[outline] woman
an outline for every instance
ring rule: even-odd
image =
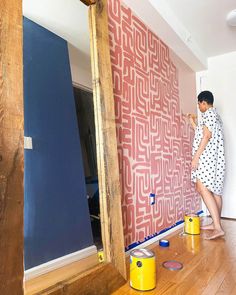
[[[213,223],[201,228],[203,229],[212,230],[210,234],[205,239],[214,239],[223,236],[224,232],[220,220],[222,205],[222,195],[224,182],[225,168],[224,142],[223,129],[223,124],[221,119],[215,108],[213,107],[214,99],[213,94],[209,91],[203,91],[198,96],[198,107],[202,114],[202,118],[199,121],[197,126],[195,121],[196,116],[192,114],[187,115],[191,124],[195,130],[195,134],[192,153],[192,173],[191,178],[196,184],[196,188],[201,196],[209,211],[213,220]]]

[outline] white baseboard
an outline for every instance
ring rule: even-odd
[[[69,264],[80,260],[89,256],[97,253],[97,249],[95,245],[91,246],[83,249],[76,252],[71,253],[62,257],[58,258],[42,264],[40,265],[27,270],[24,273],[24,277],[25,281],[29,280],[59,268]]]
[[[162,239],[171,233],[176,231],[184,227],[184,223],[182,223],[178,225],[172,228],[171,228],[165,232],[150,239],[145,242],[144,242],[139,245],[138,245],[135,247],[127,251],[126,250],[126,255],[129,255],[132,250],[135,249],[140,249],[152,244],[160,240],[161,239]]]

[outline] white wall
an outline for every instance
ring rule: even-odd
[[[77,48],[72,45],[68,43],[68,47],[69,53],[70,62],[72,78],[73,83],[87,88],[92,89],[92,76],[91,65],[90,56],[86,54],[85,54]]]
[[[232,218],[236,218],[236,146],[236,138],[234,129],[236,125],[236,51],[231,53],[209,58],[209,64],[208,71],[201,72],[197,74],[198,87],[201,87],[201,90],[207,89],[213,92],[215,98],[215,102],[214,104],[222,118],[224,125],[225,138],[226,158],[226,175],[223,199],[223,209],[222,216]]]
[[[68,44],[73,84],[79,84],[85,87],[92,88],[92,82],[90,60],[90,47],[89,34],[88,11],[88,7],[78,0],[42,0],[38,1],[34,0],[23,0],[23,12],[24,16],[66,40]]]
[[[196,87],[196,72],[194,71],[183,61],[171,50],[170,51],[170,57],[172,61],[176,67],[178,72],[179,88],[180,107],[183,114],[190,113],[195,113],[197,112],[197,108]]]
[[[57,35],[61,37],[79,49],[86,54],[89,52],[89,34],[88,11],[88,6],[84,5],[81,1],[77,0],[23,0],[23,15],[33,21],[49,30]]]

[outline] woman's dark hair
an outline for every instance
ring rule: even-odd
[[[214,101],[214,97],[212,93],[209,91],[201,91],[203,92],[199,93],[198,98],[198,102],[201,102],[204,101],[208,103],[206,104],[213,105]]]

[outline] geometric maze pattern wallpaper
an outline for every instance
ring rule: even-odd
[[[184,213],[197,212],[201,207],[199,198],[190,179],[191,150],[193,135],[193,131],[183,117],[180,108],[178,85],[178,71],[170,59],[168,47],[138,18],[120,0],[110,0],[108,3],[109,33],[114,92],[119,164],[122,194],[122,210],[125,240],[126,247],[136,242],[141,241],[173,225],[184,217]],[[155,203],[151,206],[149,194],[155,193]]]

